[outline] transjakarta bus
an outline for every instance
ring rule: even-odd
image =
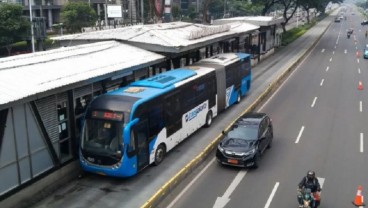
[[[194,132],[203,126],[210,126],[214,117],[221,111],[240,101],[241,97],[245,95],[251,86],[251,72],[250,55],[242,53],[227,53],[204,59],[191,66],[168,71],[146,79],[134,82],[127,86],[97,97],[91,102],[86,111],[81,138],[80,159],[81,167],[86,171],[109,176],[126,177],[134,175],[152,163],[157,165],[163,160],[166,153]]]

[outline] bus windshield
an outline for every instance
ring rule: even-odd
[[[83,133],[81,146],[82,150],[86,151],[90,153],[93,153],[106,156],[114,156],[121,157],[122,146],[122,142],[120,126],[122,126],[121,122],[97,119],[86,119]]]

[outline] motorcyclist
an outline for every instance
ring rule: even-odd
[[[307,176],[303,177],[303,178],[298,185],[298,194],[297,198],[298,198],[299,207],[303,207],[303,195],[302,190],[306,188],[310,189],[312,193],[313,197],[316,193],[321,191],[321,188],[318,180],[315,176],[315,172],[310,170],[310,171],[307,172]],[[314,207],[316,207],[315,205]]]

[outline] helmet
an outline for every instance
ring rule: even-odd
[[[314,179],[315,177],[315,172],[310,170],[310,171],[307,172],[307,178],[310,179]]]

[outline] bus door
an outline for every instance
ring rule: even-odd
[[[134,135],[136,139],[135,140],[137,148],[137,159],[138,171],[141,170],[149,164],[149,159],[148,136],[148,122],[146,118],[145,120],[141,121],[134,126]]]

